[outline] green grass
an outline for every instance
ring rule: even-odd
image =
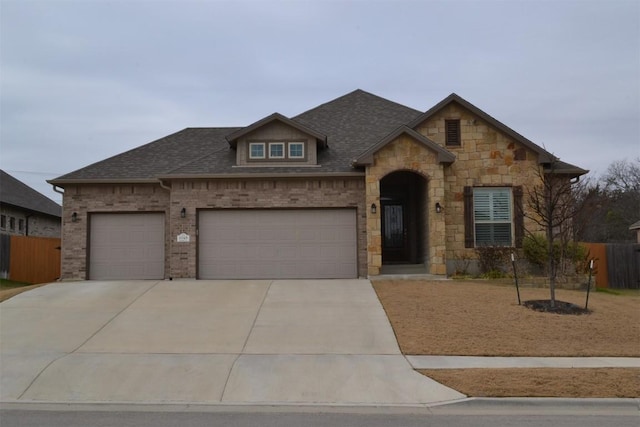
[[[631,296],[640,296],[640,289],[620,289],[600,288],[596,288],[596,292],[601,293],[614,295]]]
[[[7,279],[0,279],[0,290],[4,290],[13,289],[26,286],[30,286],[31,284],[30,283],[18,282]]]

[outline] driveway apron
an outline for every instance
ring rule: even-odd
[[[0,399],[5,402],[94,402],[127,403],[409,405],[427,404],[464,398],[461,394],[415,372],[400,352],[388,319],[368,280],[339,280],[211,281],[177,280],[173,281],[137,281],[56,283],[24,293],[0,304]]]

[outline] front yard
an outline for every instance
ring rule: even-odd
[[[556,356],[583,357],[587,356],[640,357],[640,292],[626,292],[620,295],[592,291],[589,301],[590,315],[561,315],[537,312],[518,305],[515,287],[490,284],[486,282],[442,281],[435,282],[413,281],[374,281],[373,285],[391,322],[402,352],[409,355],[516,356]],[[640,369],[475,369],[471,370],[430,370],[423,373],[466,394],[474,396],[542,396],[575,397],[640,397]],[[584,306],[585,292],[559,289],[556,299]],[[522,301],[549,298],[549,289],[525,287],[520,290]]]

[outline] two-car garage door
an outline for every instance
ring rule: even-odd
[[[318,278],[357,278],[357,240],[356,213],[354,209],[333,209],[253,210],[207,210],[199,212],[198,249],[198,277],[204,279]]]

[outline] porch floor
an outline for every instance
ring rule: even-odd
[[[447,277],[443,275],[437,275],[429,274],[426,264],[386,264],[382,266],[380,275],[376,276],[370,276],[369,280],[447,280]]]

